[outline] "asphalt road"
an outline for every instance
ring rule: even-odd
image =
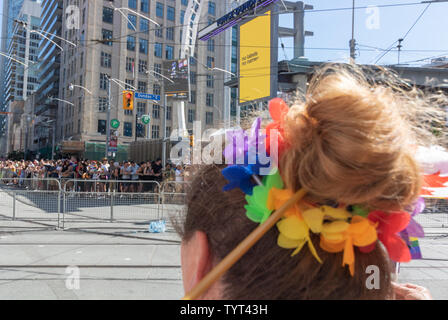
[[[77,214],[84,216],[82,220],[74,213],[71,220],[67,217],[66,230],[57,230],[57,213],[35,205],[39,200],[45,203],[51,199],[40,198],[27,203],[26,199],[17,204],[18,220],[11,221],[12,198],[4,193],[0,197],[0,299],[180,299],[183,295],[180,264],[180,244],[178,236],[169,225],[166,234],[152,234],[147,231],[147,220],[153,216],[139,203],[127,210],[123,209],[116,214],[128,214],[128,219],[110,222],[104,206],[84,205],[79,207]],[[426,237],[420,241],[424,259],[401,265],[398,282],[410,282],[428,287],[435,299],[448,299],[448,228],[426,228]],[[99,212],[105,219],[93,219]],[[75,281],[79,274],[79,282]]]

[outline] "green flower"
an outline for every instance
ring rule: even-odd
[[[252,221],[256,223],[263,223],[271,216],[272,210],[267,210],[267,201],[269,193],[272,188],[283,189],[284,185],[281,177],[277,169],[276,173],[264,177],[262,186],[257,186],[253,188],[253,194],[246,196],[247,205],[245,205],[246,213],[247,217]]]
[[[352,214],[355,215],[361,216],[363,217],[367,217],[369,213],[369,210],[360,205],[353,205],[352,208]]]

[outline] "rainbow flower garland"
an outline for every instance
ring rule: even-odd
[[[316,206],[306,210],[301,210],[298,204],[289,209],[277,224],[279,232],[277,243],[280,247],[287,249],[294,249],[292,256],[297,255],[306,245],[318,262],[323,263],[310,238],[310,233],[318,234],[320,238],[320,248],[327,252],[334,253],[343,252],[342,266],[348,266],[351,276],[354,276],[355,264],[355,248],[364,253],[369,253],[374,249],[378,240],[384,245],[388,252],[390,259],[396,262],[408,262],[412,259],[410,248],[417,252],[413,246],[415,237],[424,237],[423,229],[413,218],[424,209],[424,199],[419,199],[414,208],[412,216],[407,212],[394,212],[370,211],[360,205],[352,205],[344,207]],[[258,150],[259,144],[265,147],[269,153],[271,130],[277,130],[279,141],[278,159],[270,160],[277,164],[281,155],[289,146],[284,138],[283,120],[289,109],[284,101],[278,98],[271,101],[269,105],[270,114],[274,121],[267,126],[266,137],[260,133],[261,119],[257,118],[252,127],[251,134],[248,138],[242,129],[232,133],[231,138],[232,144],[227,146],[224,154],[226,159],[244,158],[243,164],[231,165],[221,172],[230,183],[224,187],[224,192],[239,187],[246,195],[246,216],[255,223],[264,223],[274,211],[278,209],[294,195],[293,191],[284,188],[284,183],[278,171],[274,170],[272,174],[264,176],[261,183],[259,179],[261,165],[256,157],[255,164],[248,164],[248,150]],[[240,141],[244,141],[244,146],[236,146],[234,136],[239,136]]]

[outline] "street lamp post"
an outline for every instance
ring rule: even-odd
[[[108,90],[108,99],[107,116],[106,131],[107,129],[106,135],[107,133],[105,156],[106,159],[109,159],[109,154],[110,136],[110,128],[111,100],[111,85],[110,81],[111,79],[109,77]]]

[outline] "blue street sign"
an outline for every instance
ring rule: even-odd
[[[156,95],[145,93],[137,93],[136,91],[135,96],[136,99],[140,99],[151,100],[160,101],[161,99],[160,95]]]

